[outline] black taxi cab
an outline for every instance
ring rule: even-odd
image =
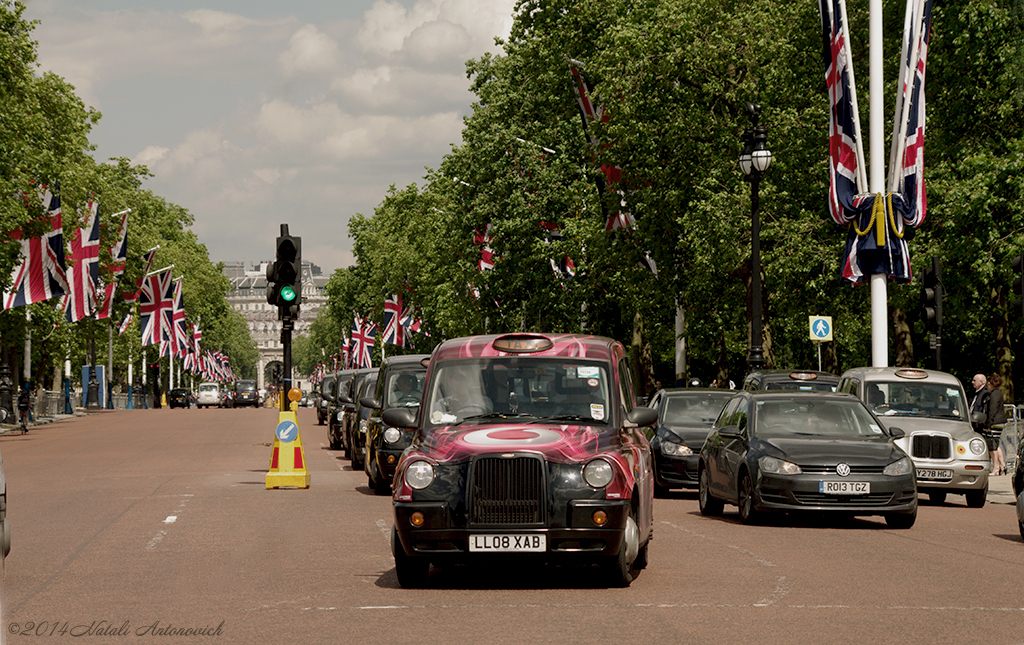
[[[391,491],[391,484],[399,458],[412,441],[412,430],[391,427],[383,423],[381,416],[384,409],[398,407],[419,408],[422,396],[426,366],[430,356],[426,354],[388,356],[383,360],[373,393],[359,402],[370,411],[365,436],[365,451],[364,470],[367,476],[369,487],[377,494],[385,494]]]
[[[649,445],[641,427],[656,423],[657,412],[638,405],[624,347],[612,339],[580,335],[521,333],[460,338],[446,341],[435,349],[429,362],[420,406],[387,408],[382,415],[386,425],[415,431],[412,442],[400,458],[393,484],[394,522],[392,544],[399,584],[411,588],[427,584],[431,564],[533,561],[600,566],[611,586],[627,586],[647,563],[648,544],[652,536],[653,478]]]

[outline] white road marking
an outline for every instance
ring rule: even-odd
[[[152,538],[146,546],[145,549],[150,550],[154,549],[167,533],[167,531],[161,530]]]
[[[766,598],[757,603],[754,604],[755,607],[765,607],[773,605],[787,595],[791,587],[791,582],[787,577],[780,576],[778,579],[778,583],[775,591]]]
[[[387,544],[390,546],[391,538],[391,527],[384,519],[379,519],[375,522],[377,526],[382,533]]]
[[[170,524],[175,522],[177,518],[177,516],[172,515],[167,517],[164,521],[165,524]]]

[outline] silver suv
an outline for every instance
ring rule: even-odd
[[[846,371],[841,375],[838,391],[854,394],[860,398],[887,428],[900,427],[906,435],[895,442],[915,461],[918,491],[926,493],[932,503],[943,503],[948,493],[963,494],[969,507],[978,508],[983,507],[987,499],[990,458],[984,439],[972,429],[967,399],[961,383],[949,373],[922,369],[861,367]]]

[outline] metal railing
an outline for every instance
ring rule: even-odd
[[[1018,448],[1024,435],[1024,405],[1005,404],[1004,408],[1007,420],[1004,426],[1000,441],[1005,457],[1008,473],[1016,467]]]

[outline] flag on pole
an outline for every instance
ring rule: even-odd
[[[409,336],[409,330],[404,322],[404,314],[411,316],[411,309],[403,310],[402,296],[396,294],[386,298],[384,306],[384,330],[381,338],[382,342],[405,348],[413,348]]]
[[[178,278],[175,282],[172,312],[172,325],[173,353],[176,358],[183,359],[188,354],[189,340],[186,327],[186,314],[183,302],[183,293],[182,278]]]
[[[143,346],[156,344],[170,337],[171,315],[173,306],[174,290],[170,268],[166,270],[144,277],[142,287],[140,291],[140,310]]]
[[[103,296],[97,314],[97,319],[104,319],[110,317],[114,297],[120,277],[124,273],[126,265],[128,215],[131,209],[125,209],[122,214],[122,218],[117,241],[110,247],[111,263],[107,268],[107,281],[103,290]]]
[[[40,237],[24,239],[22,230],[15,230],[10,235],[11,239],[21,240],[20,255],[23,261],[13,269],[11,276],[11,291],[3,293],[3,309],[10,309],[58,297],[70,291],[65,270],[65,257],[59,185],[55,185],[55,193],[44,184],[39,191],[45,215],[50,221],[50,231]]]
[[[474,231],[474,244],[481,247],[481,255],[478,264],[478,270],[482,271],[493,270],[495,258],[490,244],[493,239],[493,230],[492,225],[488,222],[483,233],[481,233],[477,230]]]
[[[356,315],[355,317],[351,340],[352,346],[352,358],[353,366],[357,368],[367,368],[372,367],[372,352],[375,344],[376,324],[371,323],[367,320],[363,320],[360,316]]]
[[[122,292],[122,299],[127,303],[133,303],[139,300],[141,290],[157,251],[160,247],[154,247],[141,256],[143,261],[143,270],[140,278],[136,279],[136,288],[134,291]]]
[[[96,297],[99,269],[100,222],[98,215],[98,203],[94,196],[88,201],[85,221],[83,226],[74,230],[72,237],[70,258],[76,263],[66,271],[70,290],[65,299],[65,319],[69,322],[76,322],[90,316],[96,308]]]

